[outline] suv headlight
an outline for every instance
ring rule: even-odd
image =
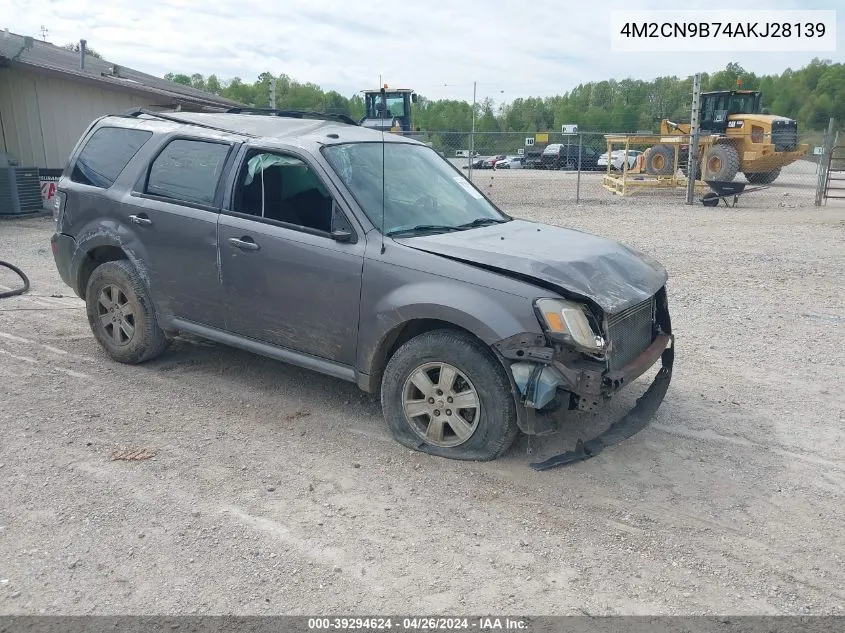
[[[582,349],[594,352],[602,351],[607,347],[604,338],[591,327],[585,306],[564,300],[551,298],[535,300],[535,307],[541,321],[547,333],[552,339],[573,344]]]

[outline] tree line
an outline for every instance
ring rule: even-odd
[[[558,96],[519,98],[498,107],[490,97],[476,104],[476,130],[480,132],[508,132],[531,133],[560,130],[562,124],[577,124],[582,131],[611,132],[634,132],[638,130],[656,130],[660,119],[667,118],[676,121],[689,121],[693,77],[665,76],[649,81],[630,79],[612,79],[582,84]],[[740,81],[743,89],[761,90],[764,107],[772,113],[796,119],[804,131],[825,129],[831,116],[836,118],[840,126],[845,119],[845,64],[817,58],[798,70],[788,69],[779,74],[758,75],[733,62],[716,73],[701,73],[702,90],[721,90],[735,88]],[[317,84],[300,82],[283,74],[276,78],[276,108],[310,110],[348,115],[357,120],[364,115],[364,102],[360,94],[347,97],[335,91],[325,91]],[[222,83],[216,75],[166,74],[166,79],[202,90],[255,107],[269,107],[271,74],[265,71],[251,84],[237,77]],[[472,105],[465,101],[450,99],[429,99],[420,94],[412,112],[414,126],[423,130],[469,132],[472,124]]]

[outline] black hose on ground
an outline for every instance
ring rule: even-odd
[[[8,268],[17,274],[23,280],[23,286],[14,290],[0,292],[0,298],[10,297],[23,294],[29,290],[30,286],[30,282],[28,278],[22,270],[10,263],[4,261],[0,261],[0,266]]]

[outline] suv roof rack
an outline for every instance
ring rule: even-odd
[[[151,111],[143,108],[133,108],[123,113],[123,116],[130,117],[137,117],[143,114],[156,118],[186,125],[190,125],[220,132],[224,132],[253,138],[257,138],[256,135],[244,132],[207,124],[191,121],[168,115],[163,113]]]
[[[254,114],[283,117],[298,118],[309,118],[330,120],[358,126],[358,122],[346,115],[302,110],[284,110],[268,108],[236,107],[226,109],[225,113],[236,114]]]

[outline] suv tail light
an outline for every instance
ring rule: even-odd
[[[66,192],[59,190],[57,190],[54,197],[52,210],[54,222],[58,224],[65,208],[66,200]]]

